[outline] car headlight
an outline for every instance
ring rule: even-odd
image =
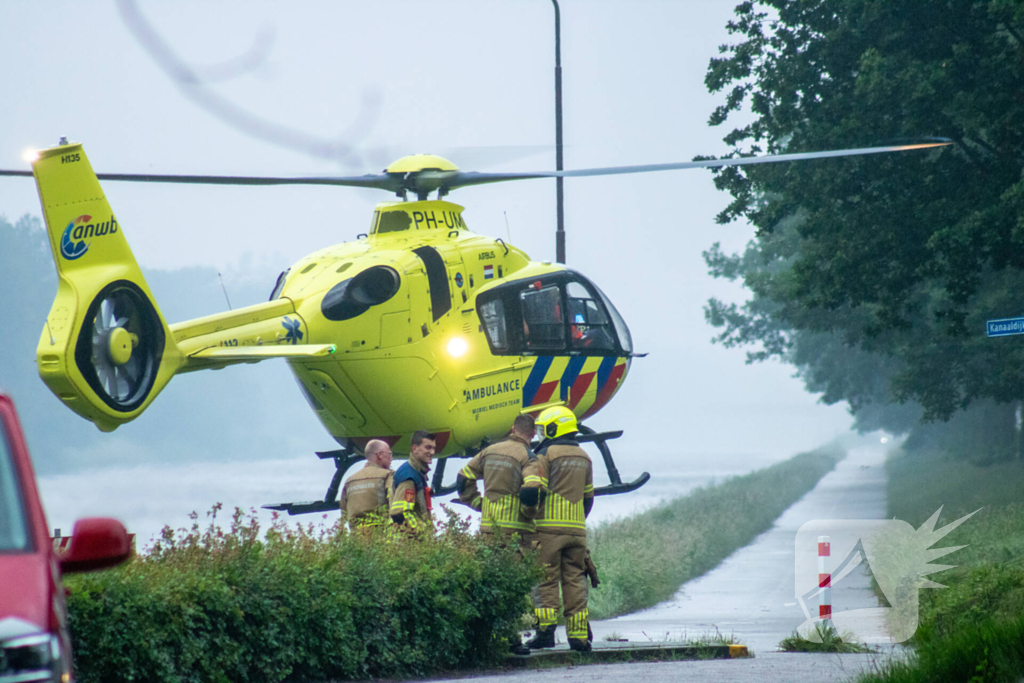
[[[60,643],[58,638],[50,633],[18,637],[0,641],[0,683],[26,683],[46,681],[58,682],[67,681],[70,677],[61,671]]]

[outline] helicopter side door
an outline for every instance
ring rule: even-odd
[[[449,290],[451,298],[451,305],[455,308],[461,308],[468,300],[469,285],[461,250],[454,246],[446,244],[437,244],[436,248],[443,258],[447,273]]]
[[[415,341],[428,336],[438,321],[452,309],[450,278],[444,257],[433,246],[422,246],[412,250],[423,264],[423,272],[410,275],[411,319],[412,329],[410,335]]]
[[[518,292],[519,312],[522,318],[521,335],[521,345],[523,350],[535,353],[561,353],[566,351],[566,329],[564,313],[564,296],[562,283],[556,281],[545,283],[539,281]]]

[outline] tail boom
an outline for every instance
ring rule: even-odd
[[[251,363],[271,358],[322,358],[335,352],[333,344],[311,344],[305,324],[290,299],[285,298],[168,326],[128,245],[121,227],[80,144],[67,144],[41,152],[33,168],[58,278],[58,292],[41,334],[37,352],[38,373],[45,383],[69,408],[107,432],[140,416],[176,373],[218,368],[237,363]]]

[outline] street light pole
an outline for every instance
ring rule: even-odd
[[[552,0],[554,6],[555,26],[555,111],[556,133],[556,171],[563,171],[563,166],[562,107],[560,45],[560,12],[558,0]],[[566,261],[565,246],[563,177],[556,177],[557,222],[556,237],[556,262],[564,264]]]

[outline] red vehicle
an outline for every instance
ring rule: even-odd
[[[68,551],[58,554],[54,550],[35,481],[34,473],[19,422],[11,399],[0,392],[0,683],[25,683],[31,681],[68,682],[72,677],[71,643],[68,629],[64,590],[61,585],[61,574],[110,567],[125,561],[130,555],[130,542],[124,526],[116,520],[103,518],[84,519],[76,522]]]

